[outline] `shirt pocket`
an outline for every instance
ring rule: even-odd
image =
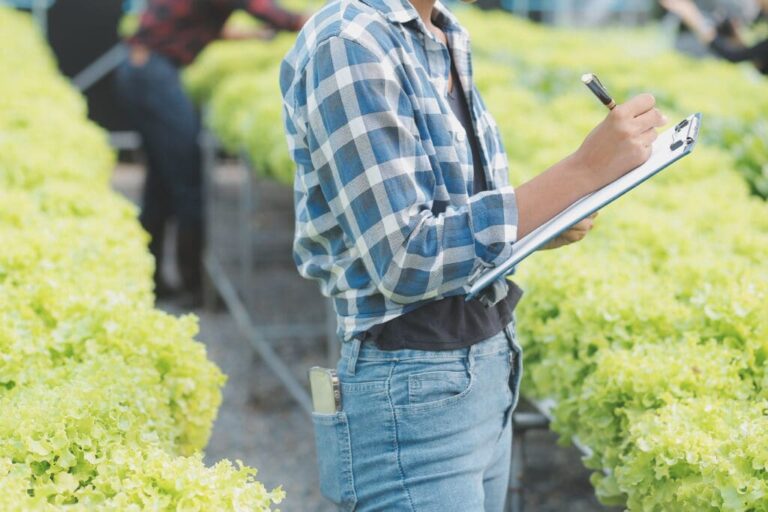
[[[322,494],[343,511],[353,511],[357,502],[352,469],[351,438],[347,416],[343,411],[332,414],[312,413],[316,445],[320,487]]]

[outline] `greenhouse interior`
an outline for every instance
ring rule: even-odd
[[[768,512],[768,1],[747,0],[0,0],[0,418],[0,511],[159,511],[666,512]]]

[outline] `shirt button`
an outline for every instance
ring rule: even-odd
[[[462,130],[457,130],[455,133],[455,140],[460,143],[462,143],[466,141],[467,137],[466,132]]]

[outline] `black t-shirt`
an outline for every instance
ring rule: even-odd
[[[450,350],[470,346],[501,332],[512,319],[513,312],[522,295],[522,291],[514,282],[509,282],[509,289],[507,295],[494,305],[487,307],[476,299],[467,302],[464,295],[447,297],[424,305],[412,311],[383,324],[378,325],[363,333],[362,340],[373,340],[379,348],[386,350],[404,349],[437,350]],[[473,184],[473,194],[487,190],[487,186],[478,138],[475,132],[468,102],[452,60],[451,70],[454,89],[447,95],[450,107],[466,132],[471,150],[474,169]]]

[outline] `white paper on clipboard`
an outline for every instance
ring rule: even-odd
[[[642,165],[600,189],[578,200],[555,217],[513,244],[512,256],[502,264],[483,273],[471,284],[470,292],[465,299],[469,300],[474,297],[487,286],[499,278],[512,272],[515,266],[528,256],[570,227],[612,202],[692,151],[697,141],[702,114],[697,113],[688,117],[673,127],[660,134],[653,145],[651,157]]]

